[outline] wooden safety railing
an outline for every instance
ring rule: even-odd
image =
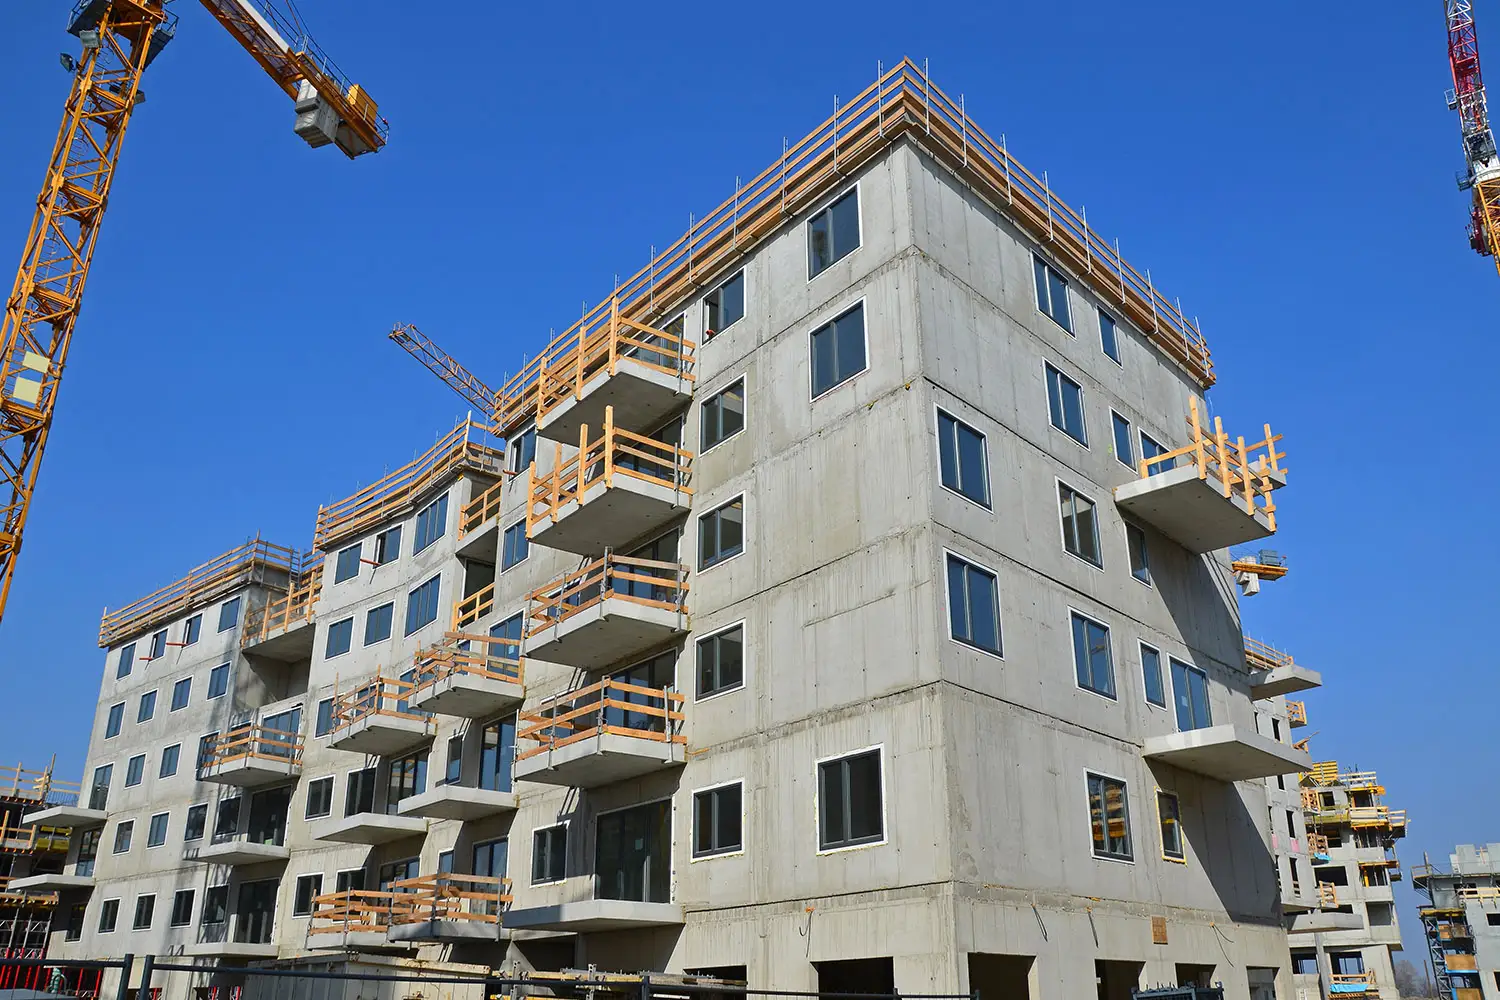
[[[1143,479],[1185,463],[1196,469],[1200,480],[1215,484],[1226,498],[1242,505],[1248,514],[1262,513],[1267,517],[1270,530],[1276,531],[1275,505],[1272,495],[1287,473],[1280,461],[1287,456],[1275,448],[1282,436],[1273,434],[1269,424],[1264,425],[1264,440],[1248,444],[1242,436],[1233,439],[1222,429],[1222,418],[1214,417],[1212,430],[1204,427],[1197,397],[1191,397],[1188,420],[1190,444],[1140,461],[1139,474]]]
[[[489,426],[466,419],[416,459],[354,495],[320,509],[317,517],[314,536],[314,547],[325,552],[340,542],[370,529],[411,508],[446,477],[459,470],[473,471],[498,479],[503,471],[503,451],[482,442],[489,437]]]
[[[21,853],[45,852],[50,853],[66,853],[70,844],[70,831],[65,828],[50,827],[11,822],[10,814],[0,814],[0,852]]]
[[[670,688],[656,689],[607,678],[588,686],[549,698],[533,711],[521,713],[518,727],[516,760],[520,761],[596,735],[610,734],[663,743],[684,744],[686,740],[682,732],[684,694]],[[522,740],[534,744],[523,749]]]
[[[500,925],[504,910],[512,903],[509,878],[452,873],[437,873],[394,882],[395,897],[392,901],[392,923],[406,924],[441,920]]]
[[[1329,849],[1329,841],[1326,835],[1314,833],[1308,833],[1307,838],[1308,850],[1310,854],[1326,854]]]
[[[562,508],[569,503],[582,503],[589,488],[601,482],[606,489],[613,488],[616,477],[624,477],[676,491],[684,498],[692,497],[690,482],[693,454],[685,449],[619,428],[614,423],[614,407],[606,406],[602,431],[597,438],[590,440],[588,425],[581,426],[578,452],[567,460],[563,460],[563,447],[559,442],[552,471],[538,479],[533,463],[528,472],[527,530],[530,537],[544,522],[556,520]]]
[[[214,767],[221,767],[236,763],[263,760],[281,764],[300,765],[303,748],[303,739],[300,733],[265,728],[259,724],[238,727],[217,735],[204,745],[197,767],[200,773]]]
[[[472,594],[454,603],[449,631],[460,632],[492,613],[495,608],[495,586],[493,582],[479,589]]]
[[[11,906],[24,906],[49,908],[55,906],[58,901],[58,894],[54,892],[40,892],[33,890],[11,890],[8,885],[15,880],[13,876],[0,876],[0,905]]]
[[[1149,271],[1141,272],[1124,261],[1118,247],[1089,227],[1085,213],[1069,207],[1052,191],[1045,172],[1038,178],[1010,155],[1004,137],[997,142],[972,123],[962,98],[955,101],[934,85],[921,67],[904,58],[800,141],[785,146],[779,158],[701,220],[562,334],[502,388],[497,424],[507,435],[538,414],[543,377],[551,395],[573,391],[579,361],[573,353],[580,340],[588,342],[617,315],[644,323],[660,322],[797,215],[849,182],[847,178],[892,145],[909,140],[963,178],[969,189],[1019,226],[1206,389],[1215,381],[1206,341],[1178,304],[1156,287]]]
[[[319,551],[308,557],[300,571],[293,576],[290,590],[269,600],[265,605],[252,611],[247,617],[241,638],[241,646],[245,647],[262,641],[272,633],[299,624],[311,622],[316,602],[321,590],[324,553]]]
[[[396,892],[373,890],[347,890],[316,896],[308,930],[309,935],[360,933],[384,933],[393,922],[394,915],[402,905]]]
[[[607,599],[616,599],[686,615],[688,566],[677,563],[606,554],[573,573],[528,594],[524,636],[530,638]]]
[[[410,707],[408,702],[415,687],[413,682],[376,673],[375,677],[340,695],[335,688],[333,698],[333,734],[368,718],[385,717],[430,722],[430,714]]]
[[[116,611],[106,611],[102,617],[97,645],[105,648],[169,622],[197,606],[208,603],[217,597],[245,584],[265,581],[266,569],[278,570],[289,576],[300,570],[305,556],[293,549],[272,544],[258,537],[193,569],[184,577]]]
[[[1458,893],[1461,899],[1482,901],[1493,900],[1500,900],[1500,887],[1494,886],[1471,886],[1458,888]]]
[[[1318,905],[1323,908],[1331,908],[1339,905],[1337,887],[1334,883],[1319,881],[1317,885]]]
[[[1376,979],[1373,972],[1363,972],[1362,973],[1330,974],[1330,984],[1348,986],[1362,985],[1373,989],[1376,985]]]
[[[449,631],[440,643],[415,653],[412,698],[419,701],[421,692],[447,678],[461,675],[475,678],[519,684],[524,683],[524,664],[520,659],[496,655],[494,649],[507,644],[486,635],[476,635]]]
[[[75,805],[80,800],[81,783],[60,780],[53,777],[53,766],[50,762],[45,770],[28,769],[24,765],[0,766],[0,800],[18,800],[29,803],[42,803],[50,805]]]
[[[504,479],[500,479],[482,492],[474,496],[460,511],[457,536],[461,539],[497,518],[501,510]]]
[[[1286,704],[1287,709],[1288,721],[1291,726],[1303,726],[1307,724],[1307,715],[1305,702],[1297,701],[1288,701]]]
[[[1253,638],[1246,636],[1243,641],[1248,668],[1253,671],[1271,670],[1281,667],[1295,666],[1292,656]]]

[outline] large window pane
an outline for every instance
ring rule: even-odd
[[[1127,861],[1133,858],[1130,842],[1127,790],[1124,782],[1090,773],[1087,777],[1091,831],[1094,856]]]
[[[820,849],[827,850],[878,841],[884,837],[880,750],[872,750],[819,764],[819,789]]]
[[[1105,625],[1072,611],[1071,620],[1077,684],[1081,687],[1111,698],[1115,698],[1115,690],[1109,629]]]
[[[947,567],[951,634],[954,639],[999,655],[1002,651],[998,601],[998,582],[994,574],[949,554],[947,558]]]
[[[816,276],[832,264],[860,246],[858,191],[856,187],[843,195],[828,207],[815,215],[808,224],[809,279]]]
[[[812,354],[812,396],[817,397],[866,369],[864,311],[861,303],[829,323],[813,332],[811,336]]]
[[[744,382],[742,378],[713,396],[705,402],[702,409],[701,450],[707,450],[743,429],[745,421],[745,395]]]
[[[1140,646],[1145,694],[1147,701],[1161,707],[1166,707],[1166,700],[1159,651],[1142,643]]]
[[[984,436],[974,429],[951,415],[940,410],[938,416],[939,453],[941,478],[944,486],[984,506],[989,507],[986,446]]]
[[[1049,403],[1049,417],[1052,424],[1087,447],[1087,437],[1081,386],[1049,363],[1043,363]]]
[[[1059,496],[1063,538],[1066,551],[1097,566],[1102,566],[1097,523],[1097,513],[1095,504],[1066,485],[1059,484]]]

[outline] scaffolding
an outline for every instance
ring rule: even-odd
[[[70,830],[23,823],[24,814],[46,806],[68,806],[77,804],[81,787],[76,783],[54,780],[55,759],[42,770],[30,769],[21,764],[0,767],[0,954],[45,953],[54,912],[59,902],[57,893],[14,889],[9,885],[17,878],[47,870],[59,870],[69,849]]]

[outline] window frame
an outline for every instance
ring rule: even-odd
[[[941,573],[944,587],[944,601],[943,608],[948,621],[949,639],[967,649],[973,650],[1004,661],[1004,639],[1003,604],[1000,591],[998,573],[968,556],[948,548],[944,547]],[[995,619],[997,633],[998,649],[992,649],[954,635],[951,621],[952,595],[948,572],[949,560],[956,560],[991,577],[994,583]]]
[[[1185,838],[1183,834],[1180,800],[1179,794],[1157,787],[1156,792],[1158,827],[1162,858],[1173,863],[1187,864]],[[1171,821],[1175,830],[1176,854],[1169,850],[1166,836],[1167,820],[1161,814],[1162,801],[1170,799],[1173,804],[1173,813]]]
[[[1154,589],[1154,580],[1151,570],[1149,539],[1142,527],[1130,521],[1122,519],[1127,551],[1127,562],[1131,578],[1149,589]],[[1132,538],[1132,534],[1139,536],[1141,557],[1140,567],[1136,566],[1135,549]]]
[[[114,836],[111,842],[111,857],[130,853],[133,846],[133,839],[134,819],[120,820],[115,824]],[[125,846],[120,848],[121,830],[125,831]]]
[[[121,734],[123,727],[124,714],[127,702],[123,701],[109,706],[106,712],[103,740],[115,739]]]
[[[161,752],[158,773],[158,780],[175,776],[180,766],[180,759],[182,742],[164,746]],[[177,751],[173,758],[171,771],[165,771],[169,751]]]
[[[124,788],[136,787],[144,783],[145,766],[148,756],[145,752],[128,757],[126,766]],[[133,771],[136,775],[132,781]],[[139,763],[139,768],[134,767]]]
[[[231,663],[223,663],[212,668],[209,672],[209,680],[207,700],[214,700],[225,696],[229,693],[232,670]],[[224,689],[217,694],[213,694],[214,678],[216,674],[225,678]]]
[[[320,819],[332,816],[337,783],[337,776],[332,773],[311,778],[306,781],[307,790],[304,795],[304,821]],[[314,814],[310,812],[313,802],[313,786],[326,782],[328,788],[327,807],[324,812]]]
[[[1061,432],[1076,444],[1086,450],[1090,449],[1088,429],[1086,398],[1086,391],[1081,382],[1064,372],[1059,366],[1044,358],[1044,394],[1049,426]],[[1061,381],[1064,380],[1078,390],[1078,409],[1081,421],[1081,437],[1075,435],[1065,427],[1061,426],[1052,419],[1053,412],[1052,401],[1052,377],[1053,373],[1059,378],[1059,400],[1058,411],[1065,424],[1067,417],[1065,402],[1061,396],[1062,388]]]
[[[419,632],[439,619],[441,610],[441,587],[442,573],[440,572],[409,591],[407,597],[406,613],[404,623],[404,636],[409,637]],[[417,592],[432,584],[436,584],[435,589],[437,596],[434,601],[435,607],[433,617],[414,626],[411,622],[411,611],[413,600]]]
[[[1123,370],[1122,352],[1120,350],[1120,323],[1110,314],[1106,312],[1101,308],[1096,307],[1096,315],[1099,321],[1101,352]],[[1114,347],[1112,352],[1107,345],[1105,335],[1106,323],[1111,333],[1108,342],[1113,343]]]
[[[1159,648],[1142,640],[1137,640],[1142,672],[1143,696],[1147,704],[1166,711],[1170,703],[1170,697],[1168,693],[1168,681],[1162,669],[1162,653]],[[1150,695],[1150,686],[1146,681],[1146,660],[1145,653],[1149,649],[1156,657],[1156,666],[1157,684],[1162,694],[1162,700],[1158,702],[1153,700]]]
[[[934,427],[937,447],[938,471],[938,481],[941,488],[989,512],[993,512],[993,499],[988,454],[988,435],[939,404],[935,404]],[[954,457],[954,466],[963,481],[963,469],[957,435],[959,428],[966,429],[979,438],[981,443],[981,476],[984,499],[978,500],[958,488],[950,487],[943,479],[943,449],[945,441],[943,433],[943,420],[945,416],[955,424]]]
[[[1090,849],[1091,859],[1129,865],[1136,864],[1134,852],[1134,839],[1132,825],[1132,811],[1129,805],[1129,782],[1125,779],[1100,770],[1085,767],[1084,800],[1086,821],[1085,830]],[[1100,853],[1093,847],[1089,781],[1092,777],[1118,783],[1122,788],[1125,807],[1125,820],[1127,848],[1128,854],[1124,856],[1106,853]],[[1108,838],[1107,826],[1108,822],[1107,804],[1104,804],[1104,821],[1106,825],[1106,845]]]
[[[1076,337],[1071,307],[1071,298],[1067,291],[1070,285],[1070,276],[1058,266],[1045,258],[1038,252],[1034,250],[1030,253],[1033,261],[1033,282],[1034,304],[1037,313],[1047,316],[1052,323],[1062,329],[1071,337]],[[1061,283],[1063,292],[1063,311],[1067,321],[1060,320],[1054,315],[1055,307],[1053,300],[1052,284],[1050,280],[1053,276]],[[1042,287],[1046,288],[1048,301],[1045,309],[1041,300]],[[1043,273],[1039,274],[1039,268]]]
[[[694,642],[692,668],[694,672],[693,690],[694,694],[693,703],[696,704],[713,700],[722,696],[744,690],[747,686],[749,673],[749,645],[747,639],[742,638],[741,647],[741,675],[739,683],[730,687],[719,688],[708,694],[700,693],[701,668],[699,661],[701,647],[720,636],[737,628],[741,630],[743,636],[748,632],[747,619],[743,618],[705,633]]]
[[[182,646],[186,647],[195,644],[201,636],[202,618],[202,613],[198,613],[185,620],[183,624],[182,639]]]
[[[737,777],[692,790],[690,798],[692,812],[689,833],[689,864],[743,855],[747,853],[746,838],[746,792],[744,777]],[[697,799],[701,795],[732,786],[738,786],[740,790],[740,842],[736,847],[708,851],[700,853],[697,848],[698,818]]]
[[[358,580],[363,554],[363,542],[362,540],[337,551],[335,558],[335,570],[333,584],[335,585],[352,580]],[[346,557],[352,553],[352,571],[344,576]]]
[[[1116,703],[1119,701],[1119,681],[1113,654],[1113,637],[1110,625],[1096,617],[1073,606],[1068,604],[1070,644],[1072,648],[1075,685],[1078,690],[1084,691]],[[1111,691],[1107,692],[1086,685],[1079,679],[1079,651],[1077,645],[1077,635],[1073,626],[1075,616],[1104,630],[1107,644],[1109,675]],[[1093,678],[1092,661],[1089,659],[1089,675],[1091,682]]]
[[[194,888],[183,888],[174,891],[172,899],[172,908],[169,917],[169,928],[192,926],[193,918],[196,901],[196,892]],[[187,916],[185,920],[178,921],[178,913],[181,908],[180,903],[185,895],[187,899]]]
[[[372,554],[377,568],[400,559],[400,550],[403,528],[403,524],[398,524],[377,533],[374,537],[374,550]],[[383,551],[390,547],[388,540],[393,535],[395,539],[395,551],[392,555]]]
[[[747,371],[741,371],[738,375],[727,382],[719,389],[707,396],[699,408],[699,456],[707,453],[742,433],[748,425],[749,415],[749,400],[747,388]],[[720,438],[712,444],[705,447],[703,444],[706,439],[708,404],[718,399],[737,385],[740,387],[740,393],[743,406],[742,423],[738,429]],[[722,425],[722,405],[719,410],[720,414],[720,424]]]
[[[240,597],[236,596],[222,603],[219,608],[219,621],[216,634],[221,634],[232,630],[240,624],[242,606]],[[232,607],[234,612],[233,618],[228,625],[223,624],[225,611]]]
[[[310,917],[316,910],[315,898],[322,894],[322,882],[325,872],[302,872],[293,877],[293,897],[290,910],[290,917]],[[298,909],[301,886],[305,880],[316,880],[315,887],[310,893],[308,899],[308,907],[305,911]]]
[[[888,769],[885,762],[884,742],[817,758],[814,762],[813,771],[815,807],[813,813],[813,828],[816,857],[883,846],[890,842],[888,780]],[[876,752],[880,774],[881,835],[879,839],[843,844],[825,848],[822,843],[822,769],[825,764],[861,756],[871,752]]]
[[[524,517],[501,530],[500,564],[497,575],[502,575],[506,572],[527,561],[529,557],[530,540],[527,534],[527,522]],[[510,554],[508,546],[511,533],[517,531],[521,540],[522,554],[513,561],[508,561]]]
[[[1111,448],[1117,461],[1138,474],[1139,466],[1135,459],[1136,448],[1135,437],[1135,428],[1131,420],[1111,406],[1109,410],[1111,417]],[[1120,431],[1122,424],[1125,432],[1125,441],[1129,452],[1128,459],[1119,455]]]
[[[1171,700],[1173,711],[1173,719],[1178,732],[1191,732],[1209,728],[1214,725],[1209,678],[1206,670],[1184,659],[1168,656],[1168,673],[1170,678]],[[1175,668],[1178,665],[1182,666],[1188,675],[1188,692],[1189,712],[1193,714],[1196,723],[1196,710],[1192,702],[1191,676],[1195,674],[1202,678],[1203,686],[1203,707],[1208,716],[1206,724],[1196,725],[1187,729],[1182,728],[1177,697],[1177,682]]]
[[[425,551],[446,535],[450,513],[448,501],[450,491],[446,490],[419,509],[414,516],[414,523],[411,554],[415,556]],[[437,506],[442,506],[442,517],[436,533],[424,542],[420,533],[421,517]]]
[[[567,880],[567,851],[570,846],[571,836],[571,819],[565,819],[558,822],[547,823],[530,830],[529,886],[547,886],[561,884]],[[536,835],[540,832],[553,830],[558,828],[563,828],[562,875],[554,879],[536,880]]]
[[[747,315],[749,298],[747,267],[741,266],[740,268],[720,281],[701,298],[703,339],[705,344],[716,338]],[[710,327],[709,322],[710,299],[717,295],[720,299],[713,308],[718,312],[721,320],[724,312],[722,294],[725,288],[738,278],[741,283],[740,297],[741,301],[741,311],[738,317],[716,328]]]
[[[354,616],[349,616],[333,622],[328,625],[325,634],[325,646],[323,656],[325,661],[347,654],[351,651],[353,639]],[[337,652],[333,651],[334,640],[336,632],[342,626],[347,626],[347,632],[342,639],[342,647]]]
[[[154,719],[158,689],[152,689],[141,693],[138,699],[138,705],[136,725],[142,725]]]
[[[207,835],[208,827],[208,811],[209,803],[205,802],[191,803],[185,815],[183,833],[183,844],[201,840]],[[198,827],[198,832],[196,836],[188,836],[193,829],[192,818],[194,810],[201,810],[201,822]]]
[[[184,710],[189,706],[191,701],[192,683],[193,677],[190,675],[173,682],[172,695],[169,705],[169,714]],[[181,705],[177,705],[177,694],[178,690],[185,690],[186,694]]]
[[[804,249],[807,267],[807,285],[835,265],[860,250],[864,248],[863,217],[864,200],[861,189],[861,181],[856,180],[852,186],[843,189],[823,202],[817,209],[809,212],[803,228],[804,238]],[[826,265],[815,273],[812,268],[811,226],[818,217],[826,212],[831,213],[833,206],[851,192],[855,193],[856,203],[856,224],[858,241],[855,247],[840,256],[834,258]]]
[[[168,811],[155,813],[150,816],[148,822],[148,833],[146,843],[146,850],[158,849],[166,844],[168,838],[170,821],[170,810]],[[161,840],[155,843],[152,842],[157,828],[157,820],[161,820]]]
[[[1059,539],[1064,553],[1082,563],[1102,572],[1104,567],[1100,506],[1093,498],[1060,479],[1054,476],[1056,501],[1059,514]],[[1075,552],[1068,546],[1067,523],[1063,513],[1061,491],[1067,489],[1075,499],[1081,498],[1089,504],[1093,513],[1093,536],[1097,561]],[[1073,517],[1077,520],[1076,503]]]
[[[156,896],[155,892],[141,893],[136,896],[131,931],[149,930],[154,923],[154,915]],[[145,923],[142,922],[142,915],[143,903],[145,903]]]
[[[96,933],[101,934],[114,933],[118,928],[118,915],[121,898],[110,898],[101,901],[99,916]],[[108,917],[108,925],[106,928],[106,917]]]
[[[717,504],[712,508],[696,518],[697,566],[696,572],[701,573],[729,562],[745,554],[748,549],[749,535],[749,518],[746,493],[742,491]],[[705,522],[734,505],[737,501],[740,505],[741,523],[741,538],[739,550],[727,556],[720,553],[714,561],[705,563],[703,557],[703,530]]]
[[[1173,450],[1162,445],[1158,440],[1143,429],[1137,427],[1137,444],[1139,445],[1140,461],[1144,462],[1151,458],[1168,453]],[[1177,459],[1173,458],[1169,467],[1163,468],[1159,466],[1149,474],[1153,475],[1176,468]],[[1147,445],[1148,441],[1156,451],[1151,455],[1147,455]],[[1139,471],[1139,464],[1136,469]]]
[[[363,648],[377,643],[387,641],[392,637],[394,625],[394,601],[388,601],[383,604],[367,609],[365,616],[365,623],[361,638]],[[370,632],[371,630],[372,616],[383,610],[388,611],[387,619],[385,625],[386,630],[384,635],[371,638]]]
[[[838,389],[849,384],[870,370],[869,322],[866,313],[867,296],[861,295],[843,308],[832,311],[832,315],[825,321],[809,329],[807,333],[809,368],[809,402],[815,402],[829,395]],[[837,322],[857,310],[862,312],[862,335],[864,362],[860,369],[831,384],[820,392],[817,388],[814,336],[825,329],[836,326]]]

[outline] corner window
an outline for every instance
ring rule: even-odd
[[[1159,456],[1167,454],[1170,450],[1160,444],[1144,432],[1140,432],[1141,455],[1143,461],[1149,461]],[[1146,470],[1149,476],[1175,468],[1175,459],[1168,459],[1149,465]]]
[[[353,618],[347,618],[331,624],[328,628],[325,647],[325,659],[334,657],[348,652],[351,647],[352,640]]]
[[[1071,335],[1073,331],[1067,291],[1067,281],[1059,271],[1034,254],[1033,258],[1036,299],[1038,310],[1049,317]]]
[[[413,554],[422,552],[445,533],[447,516],[448,494],[444,494],[417,513],[413,549]]]
[[[238,625],[241,599],[237,597],[221,605],[217,631],[221,633],[229,630]]]
[[[440,576],[435,576],[409,593],[406,613],[405,634],[409,635],[436,620],[438,611]]]
[[[745,384],[742,378],[710,398],[703,404],[701,412],[701,451],[706,451],[742,430],[745,425]]]
[[[197,804],[190,807],[186,816],[184,832],[184,843],[199,840],[203,837],[206,824],[207,804]]]
[[[744,545],[743,516],[743,497],[739,497],[699,518],[700,570],[706,569],[742,552]]]
[[[720,285],[704,299],[705,322],[704,339],[708,340],[743,317],[745,310],[745,281],[744,272],[740,271]]]
[[[321,873],[300,875],[296,878],[292,915],[297,916],[307,916],[312,914],[314,907],[314,901],[321,893],[323,877]]]
[[[132,929],[136,930],[149,929],[153,921],[155,894],[142,894],[137,897]]]
[[[169,813],[159,813],[153,815],[150,819],[148,831],[147,849],[161,846],[166,843],[169,820]]]
[[[146,756],[142,754],[130,757],[127,763],[127,769],[125,781],[125,787],[131,787],[139,785],[143,780]]]
[[[522,520],[506,528],[503,534],[501,568],[502,572],[525,560],[529,554],[529,540],[527,534],[526,522]]]
[[[742,625],[736,625],[697,642],[697,670],[698,676],[697,695],[699,699],[739,688],[743,685],[744,630]]]
[[[1072,437],[1080,444],[1088,447],[1082,388],[1079,384],[1049,363],[1044,362],[1044,372],[1047,385],[1049,408],[1049,419],[1053,426]]]
[[[875,749],[819,763],[818,768],[819,778],[818,801],[820,850],[830,850],[878,842],[884,839],[884,824],[880,749]]]
[[[184,646],[192,645],[197,642],[201,634],[202,614],[195,614],[184,623],[182,642]]]
[[[1157,796],[1158,811],[1163,855],[1166,859],[1180,861],[1185,860],[1185,853],[1181,827],[1179,801],[1177,795],[1159,790]]]
[[[533,464],[535,456],[537,434],[534,424],[510,440],[507,449],[508,470],[514,475],[523,472]]]
[[[171,927],[178,927],[189,926],[192,922],[192,917],[195,893],[194,889],[181,889],[174,892],[170,923]]]
[[[1206,673],[1201,669],[1174,659],[1170,659],[1177,722],[1180,732],[1210,727],[1212,723]]]
[[[116,928],[119,904],[119,899],[104,900],[101,906],[98,933],[112,933]]]
[[[320,700],[317,706],[315,722],[315,737],[320,737],[328,734],[333,728],[333,697]]]
[[[108,711],[105,729],[104,738],[109,739],[118,736],[122,728],[125,703],[121,702],[111,706]]]
[[[1134,458],[1134,451],[1132,429],[1130,421],[1112,410],[1113,450],[1117,460],[1133,470],[1137,468]]]
[[[133,835],[133,820],[118,822],[113,845],[113,854],[119,854],[128,853],[130,849]]]
[[[567,841],[567,827],[565,823],[533,831],[531,884],[537,885],[561,881],[565,878]]]
[[[991,507],[988,489],[986,440],[984,435],[946,412],[939,410],[937,415],[940,468],[941,479],[943,486],[986,508]]]
[[[363,641],[364,646],[390,638],[392,629],[394,603],[388,603],[371,609],[367,613]]]
[[[178,680],[173,687],[170,709],[173,712],[186,708],[190,699],[192,679],[189,677]]]
[[[742,849],[742,784],[738,782],[694,793],[693,857],[699,858],[735,852]]]
[[[1101,348],[1104,354],[1119,365],[1121,360],[1118,340],[1117,325],[1113,318],[1100,310],[1098,314],[1100,330]]]
[[[865,370],[867,366],[866,353],[864,307],[861,303],[811,333],[812,398],[816,398]]]
[[[1116,697],[1109,629],[1103,624],[1074,611],[1071,616],[1073,646],[1077,685],[1082,688],[1112,699]]]
[[[120,649],[117,660],[117,679],[124,678],[132,672],[135,653],[135,643],[130,643]]]
[[[159,769],[158,778],[167,778],[175,775],[179,764],[181,744],[174,744],[163,748]]]
[[[950,634],[956,641],[1002,656],[997,576],[989,571],[949,554],[947,558],[947,582],[950,617]]]
[[[357,543],[338,552],[336,559],[336,565],[334,583],[340,583],[358,576],[362,551],[362,543]]]
[[[138,725],[153,719],[157,692],[153,690],[141,694],[138,704],[137,721]]]
[[[399,558],[401,544],[402,528],[398,525],[378,534],[375,539],[375,561],[377,565],[384,565]]]
[[[1060,482],[1059,487],[1060,511],[1064,546],[1066,551],[1102,569],[1096,506],[1092,501]]]
[[[226,663],[214,668],[210,671],[207,698],[211,700],[220,697],[227,693],[228,687],[230,665]]]
[[[1152,647],[1142,643],[1140,649],[1144,688],[1146,700],[1151,704],[1164,708],[1167,706],[1159,651]]]
[[[809,281],[861,245],[858,193],[857,186],[841,196],[830,205],[812,217],[808,223]]]
[[[1149,563],[1149,556],[1145,531],[1134,524],[1126,523],[1125,528],[1131,575],[1137,580],[1148,585],[1153,584]]]
[[[1130,838],[1127,787],[1123,781],[1089,773],[1087,777],[1088,797],[1093,855],[1099,858],[1128,861],[1133,860]]]

